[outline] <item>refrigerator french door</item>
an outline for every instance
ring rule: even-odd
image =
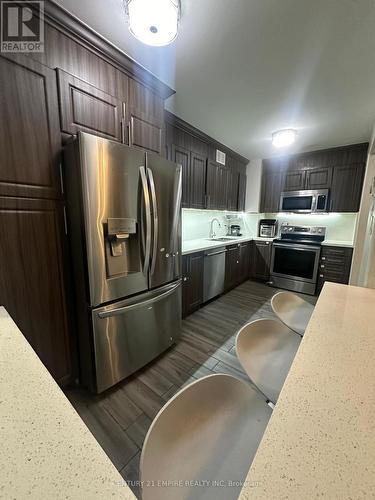
[[[76,293],[81,379],[82,383],[95,392],[102,392],[145,365],[176,341],[180,336],[181,295],[181,167],[158,156],[89,134],[79,132],[76,139],[66,146],[64,153],[65,178],[68,204],[68,217]]]

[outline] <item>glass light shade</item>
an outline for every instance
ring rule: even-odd
[[[128,0],[127,7],[129,19],[129,30],[135,37],[143,43],[154,46],[163,46],[172,42],[176,37],[178,33],[179,11],[179,0]]]
[[[276,148],[280,148],[292,145],[295,141],[296,139],[297,133],[295,130],[291,129],[285,129],[273,133],[272,136],[272,143]]]

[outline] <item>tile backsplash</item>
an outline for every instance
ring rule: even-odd
[[[220,222],[220,228],[217,222],[214,223],[214,229],[217,236],[223,236],[227,234],[228,229],[231,224],[239,224],[243,235],[253,237],[258,235],[258,224],[260,219],[265,218],[275,218],[279,221],[279,225],[285,221],[293,224],[326,226],[327,230],[326,239],[331,240],[352,242],[354,238],[356,227],[357,217],[357,213],[333,213],[321,215],[279,214],[251,214],[247,213],[188,209],[182,209],[182,236],[184,241],[205,238],[209,238],[210,223],[213,218],[217,218]]]

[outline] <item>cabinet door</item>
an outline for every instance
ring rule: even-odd
[[[183,282],[182,295],[182,305],[183,317],[187,316],[199,308],[203,301],[203,277],[204,255],[202,252],[188,255],[182,257]]]
[[[0,56],[0,105],[1,109],[0,132],[0,195],[42,198],[58,198],[62,195],[61,191],[59,165],[61,144],[56,80],[56,76],[54,71],[26,57],[14,56],[10,59]]]
[[[254,278],[266,281],[269,279],[270,272],[271,250],[273,245],[269,242],[263,242],[255,241],[253,246],[252,265],[252,275]]]
[[[163,155],[165,154],[164,141],[164,103],[162,99],[145,87],[134,80],[130,79],[129,84],[129,145],[136,146]]]
[[[228,185],[228,169],[224,166],[220,165],[218,168],[217,195],[217,208],[221,210],[225,210],[227,208],[228,190],[227,191]]]
[[[240,284],[241,283],[249,278],[250,255],[250,245],[247,241],[246,243],[242,243],[240,244],[239,255],[239,274],[238,279]]]
[[[364,165],[353,165],[334,167],[331,194],[331,199],[330,212],[359,212],[360,203],[363,184],[364,170]]]
[[[207,165],[206,184],[206,208],[211,209],[219,209],[219,191],[220,167],[216,163],[212,161],[208,161]]]
[[[63,209],[61,202],[46,200],[39,200],[8,198],[0,198],[0,263],[0,303],[5,307],[40,358],[56,380],[62,384],[68,382],[71,377],[71,369],[67,313],[65,299],[65,287],[63,273],[62,249],[66,242],[61,230],[64,226]]]
[[[85,131],[109,139],[119,141],[125,141],[123,116],[125,112],[125,103],[119,99],[104,92],[78,78],[71,75],[59,69],[58,72],[61,124],[62,131],[71,134],[75,134],[79,131]]]
[[[190,208],[190,153],[191,152],[180,146],[173,145],[172,146],[172,156],[171,160],[176,163],[182,165],[182,208]]]
[[[239,279],[239,245],[236,245],[227,247],[225,266],[225,290],[227,291],[233,288],[238,285]]]
[[[206,178],[206,169],[207,159],[204,157],[194,152],[191,152],[190,182],[190,208],[205,208],[205,200]]]
[[[247,178],[246,174],[240,173],[239,174],[239,179],[238,200],[238,205],[237,207],[238,211],[244,211],[245,209],[246,188]]]
[[[297,170],[295,171],[288,171],[284,173],[283,186],[282,191],[294,191],[301,190],[305,189],[306,175],[306,170]]]
[[[271,213],[278,212],[280,203],[280,197],[282,190],[283,172],[279,170],[275,170],[271,169],[263,168],[262,183],[261,197],[260,210],[262,212]]]
[[[227,205],[228,210],[237,211],[238,201],[239,179],[239,173],[233,169],[229,168],[228,173],[228,184],[227,182],[228,187],[227,192],[228,192]]]
[[[327,189],[331,188],[332,180],[333,169],[330,167],[324,167],[320,168],[316,168],[306,171],[306,189],[312,189],[310,190],[319,189]]]

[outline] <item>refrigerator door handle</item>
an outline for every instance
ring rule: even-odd
[[[146,231],[145,252],[144,259],[143,272],[145,275],[148,271],[150,261],[151,245],[151,217],[150,200],[148,187],[145,167],[142,166],[139,168],[142,185],[143,195],[145,207],[146,223]]]
[[[142,307],[146,306],[147,304],[151,304],[163,299],[175,292],[175,291],[181,284],[181,280],[171,288],[165,292],[155,297],[153,297],[144,301],[126,306],[121,307],[106,311],[99,312],[98,315],[101,319],[109,318],[110,317],[120,315],[132,310]]]
[[[149,180],[151,196],[152,203],[153,221],[153,247],[152,252],[151,271],[151,275],[154,274],[155,269],[157,252],[158,242],[158,233],[159,229],[158,222],[158,210],[157,203],[155,186],[153,174],[152,170],[148,167],[147,170]]]

